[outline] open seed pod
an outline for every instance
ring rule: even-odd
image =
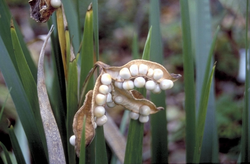
[[[91,109],[93,91],[91,89],[86,95],[86,97],[83,105],[76,113],[74,117],[73,124],[73,131],[75,135],[75,146],[76,154],[79,156],[80,153],[81,139],[83,125],[83,121],[85,115],[86,116],[85,129],[85,144],[86,146],[90,144],[93,139],[95,135],[94,121],[93,112],[92,107]]]
[[[61,6],[61,0],[29,0],[30,8],[30,15],[35,21],[44,23],[48,21],[48,20],[52,14],[57,8]]]
[[[149,119],[149,115],[157,112],[164,109],[163,107],[156,107],[154,103],[144,98],[142,94],[134,89],[134,86],[141,88],[145,86],[146,89],[151,91],[155,93],[159,93],[159,91],[169,89],[173,87],[173,82],[177,80],[182,75],[175,74],[171,74],[161,65],[157,63],[149,61],[143,60],[133,60],[120,67],[113,67],[99,61],[95,64],[94,69],[91,70],[86,80],[87,81],[97,67],[98,65],[101,69],[101,72],[96,81],[93,91],[89,91],[86,96],[84,104],[79,110],[74,117],[73,130],[76,137],[75,148],[78,155],[80,151],[81,132],[83,121],[84,114],[87,116],[86,123],[86,140],[85,142],[87,146],[92,140],[94,136],[94,129],[95,125],[100,126],[104,125],[107,120],[105,113],[105,106],[112,107],[116,105],[120,105],[132,112],[131,117],[133,119],[138,119],[142,123],[146,123]],[[84,85],[88,84],[84,81]]]

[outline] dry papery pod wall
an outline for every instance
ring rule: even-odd
[[[130,118],[135,120],[139,119],[140,123],[146,123],[149,119],[149,115],[164,109],[163,107],[158,107],[152,102],[143,97],[143,95],[133,88],[144,88],[154,93],[159,93],[163,90],[169,89],[173,87],[174,83],[181,75],[177,74],[171,74],[161,65],[157,63],[145,60],[133,60],[120,67],[113,67],[99,61],[98,61],[90,72],[86,80],[90,77],[98,66],[101,68],[101,72],[96,80],[94,88],[87,93],[82,107],[77,112],[74,117],[73,126],[74,135],[70,139],[71,144],[75,146],[76,153],[79,157],[83,121],[84,116],[86,116],[85,133],[85,146],[89,145],[95,136],[95,130],[96,126],[101,126],[105,124],[107,120],[105,108],[112,108],[117,105],[122,105],[125,109],[130,110]]]

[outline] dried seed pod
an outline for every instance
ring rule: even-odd
[[[144,78],[142,77],[137,77],[136,79],[135,77],[134,84],[137,88],[141,88],[144,87],[146,82]]]
[[[95,64],[101,67],[107,73],[111,76],[113,80],[117,81],[121,81],[119,73],[122,68],[130,68],[132,65],[137,65],[138,67],[138,73],[142,76],[149,79],[153,80],[152,75],[153,77],[152,70],[159,69],[163,72],[163,77],[160,79],[156,81],[159,82],[163,79],[168,79],[173,81],[173,82],[177,80],[177,79],[181,77],[181,75],[177,74],[170,74],[166,69],[166,68],[159,64],[155,62],[150,61],[146,60],[138,59],[137,60],[133,60],[122,66],[118,67],[113,67],[99,61]],[[131,79],[135,78],[133,74],[130,78]],[[141,73],[140,70],[140,66],[141,68]],[[134,67],[136,66],[132,66]],[[131,71],[130,72],[131,74]]]
[[[92,106],[93,98],[93,92],[91,89],[86,95],[86,97],[83,105],[76,113],[74,117],[73,124],[73,131],[75,135],[76,139],[75,140],[75,147],[76,153],[79,157],[80,151],[81,139],[84,116],[86,116],[85,129],[85,144],[86,146],[90,144],[90,143],[93,139],[95,134],[94,121],[93,110]]]
[[[130,112],[130,114],[129,115],[131,119],[136,120],[139,118],[139,114],[134,112]]]
[[[127,109],[131,111],[139,114],[139,110],[142,105],[146,105],[150,107],[150,114],[152,114],[158,112],[159,110],[163,110],[165,108],[160,107],[156,107],[153,103],[142,96],[141,93],[135,90],[123,90],[116,87],[114,87],[114,89],[112,92],[113,97],[115,102],[116,103],[123,106]]]
[[[54,7],[53,5],[57,6],[60,3],[58,2],[51,2],[54,0],[29,0],[30,8],[30,15],[35,21],[44,23],[47,22],[52,14],[58,7]],[[57,5],[54,4],[58,3],[57,4]],[[59,0],[55,0],[57,1]]]

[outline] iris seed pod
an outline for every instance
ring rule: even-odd
[[[139,74],[144,75],[146,75],[148,70],[148,66],[144,64],[140,64],[139,67]]]
[[[123,89],[128,90],[130,90],[134,88],[134,82],[130,80],[126,80],[128,81],[124,81],[123,84]]]
[[[129,79],[131,76],[129,69],[125,67],[126,68],[122,68],[119,73],[120,77],[123,79]]]
[[[72,135],[69,140],[70,144],[73,146],[75,146],[75,142],[76,136],[74,135]]]
[[[60,7],[62,3],[61,4],[61,0],[51,0],[50,3],[53,8],[59,8]]]
[[[96,108],[95,106],[94,113],[95,118],[96,117],[100,117],[104,115],[105,113],[105,108],[102,106],[97,106]]]
[[[156,88],[155,86],[154,90],[152,90],[153,93],[157,94],[161,93],[161,89],[159,84],[156,84]]]
[[[150,80],[146,82],[145,87],[147,90],[154,90],[156,86],[156,83],[152,80]]]
[[[134,84],[137,88],[141,88],[144,87],[144,86],[146,82],[144,78],[142,77],[137,77],[136,79],[135,77]]]
[[[131,119],[136,120],[139,118],[139,114],[134,112],[130,112],[130,114],[129,115]]]
[[[137,76],[139,72],[138,67],[138,65],[134,64],[132,65],[131,65],[129,69],[132,76]]]
[[[106,73],[104,73],[103,75],[102,73],[101,79],[101,83],[105,85],[110,85],[112,81],[110,74]]]
[[[153,77],[156,81],[162,78],[163,76],[163,71],[160,69],[154,69]]]
[[[139,116],[139,120],[141,123],[145,123],[149,121],[149,116],[145,116],[141,115]]]
[[[160,87],[162,90],[166,90],[172,88],[173,86],[174,85],[172,80],[165,79],[160,82]]]
[[[99,92],[103,94],[107,94],[111,91],[109,91],[109,87],[106,85],[101,85],[99,88]]]
[[[149,67],[147,75],[149,77],[153,77],[154,71],[151,67],[150,69]]]
[[[145,105],[141,106],[141,107],[139,111],[140,114],[146,116],[150,114],[150,110],[149,106]]]
[[[104,125],[107,121],[107,117],[108,116],[104,115],[103,116],[96,119],[96,123],[99,127],[100,126]]]
[[[104,105],[106,102],[106,95],[101,94],[97,94],[96,97],[95,101],[97,105]]]

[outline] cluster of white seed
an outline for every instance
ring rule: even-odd
[[[98,94],[96,94],[95,100],[95,104],[94,113],[96,125],[100,126],[104,125],[107,121],[107,117],[105,114],[105,107],[103,107],[107,104],[110,107],[114,107],[115,105],[115,104],[112,99],[111,90],[111,86],[112,80],[111,76],[107,73],[103,73],[101,77],[101,84],[98,89]]]
[[[143,88],[145,86],[146,89],[153,92],[154,93],[159,93],[162,91],[160,90],[165,90],[169,89],[173,87],[173,81],[168,79],[164,79],[163,76],[163,71],[160,69],[153,69],[144,64],[140,64],[139,66],[135,64],[134,64],[127,68],[122,68],[119,73],[119,77],[121,80],[120,82],[118,81],[115,82],[115,86],[121,89],[130,90],[134,88],[135,87],[139,88]]]

